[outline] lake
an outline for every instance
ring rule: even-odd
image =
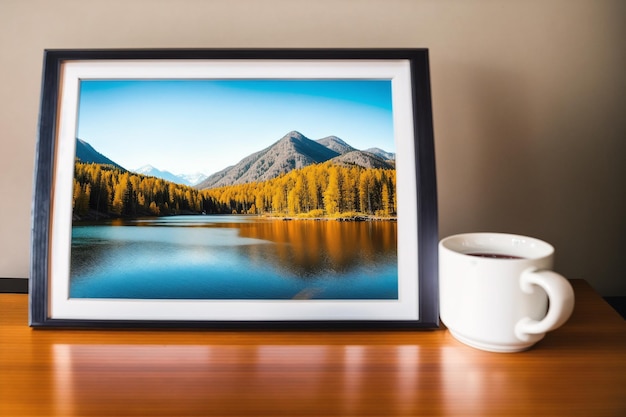
[[[332,220],[287,220],[237,215],[206,215],[145,218],[73,225],[70,274],[70,298],[172,299],[243,299],[247,300],[316,299],[398,299],[397,222],[387,221],[343,222]]]

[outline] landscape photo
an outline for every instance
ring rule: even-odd
[[[266,300],[398,300],[396,153],[394,137],[391,80],[340,79],[336,80],[257,79],[181,80],[82,80],[80,84],[72,204],[72,233],[69,292],[71,298],[138,299]]]

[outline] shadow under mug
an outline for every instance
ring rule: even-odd
[[[546,332],[556,329],[568,320],[574,308],[574,294],[570,283],[562,276],[552,271],[554,248],[546,242],[530,237],[501,233],[468,233],[447,237],[439,242],[439,252],[440,318],[456,339],[472,347],[492,352],[516,352],[526,350],[543,338]]]

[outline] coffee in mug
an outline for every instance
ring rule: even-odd
[[[447,237],[439,243],[440,318],[456,339],[470,346],[484,350],[498,352],[514,352],[526,350],[543,338],[546,332],[556,329],[567,321],[573,311],[574,293],[567,279],[551,270],[553,262],[554,248],[546,242],[530,237],[500,233],[469,233]]]

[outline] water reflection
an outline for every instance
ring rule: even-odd
[[[397,222],[352,222],[297,220],[288,221],[247,216],[179,216],[152,219],[118,220],[106,223],[75,224],[73,228],[71,262],[70,296],[81,298],[288,299],[397,299]]]
[[[333,273],[341,273],[365,266],[375,266],[381,262],[386,263],[392,262],[397,258],[396,242],[397,224],[389,222],[358,222],[306,221],[269,221],[242,225],[239,236],[270,241],[277,244],[271,249],[275,255],[268,259],[278,268],[286,268],[302,277],[316,276],[321,271]],[[268,248],[245,247],[251,257],[265,256]]]

